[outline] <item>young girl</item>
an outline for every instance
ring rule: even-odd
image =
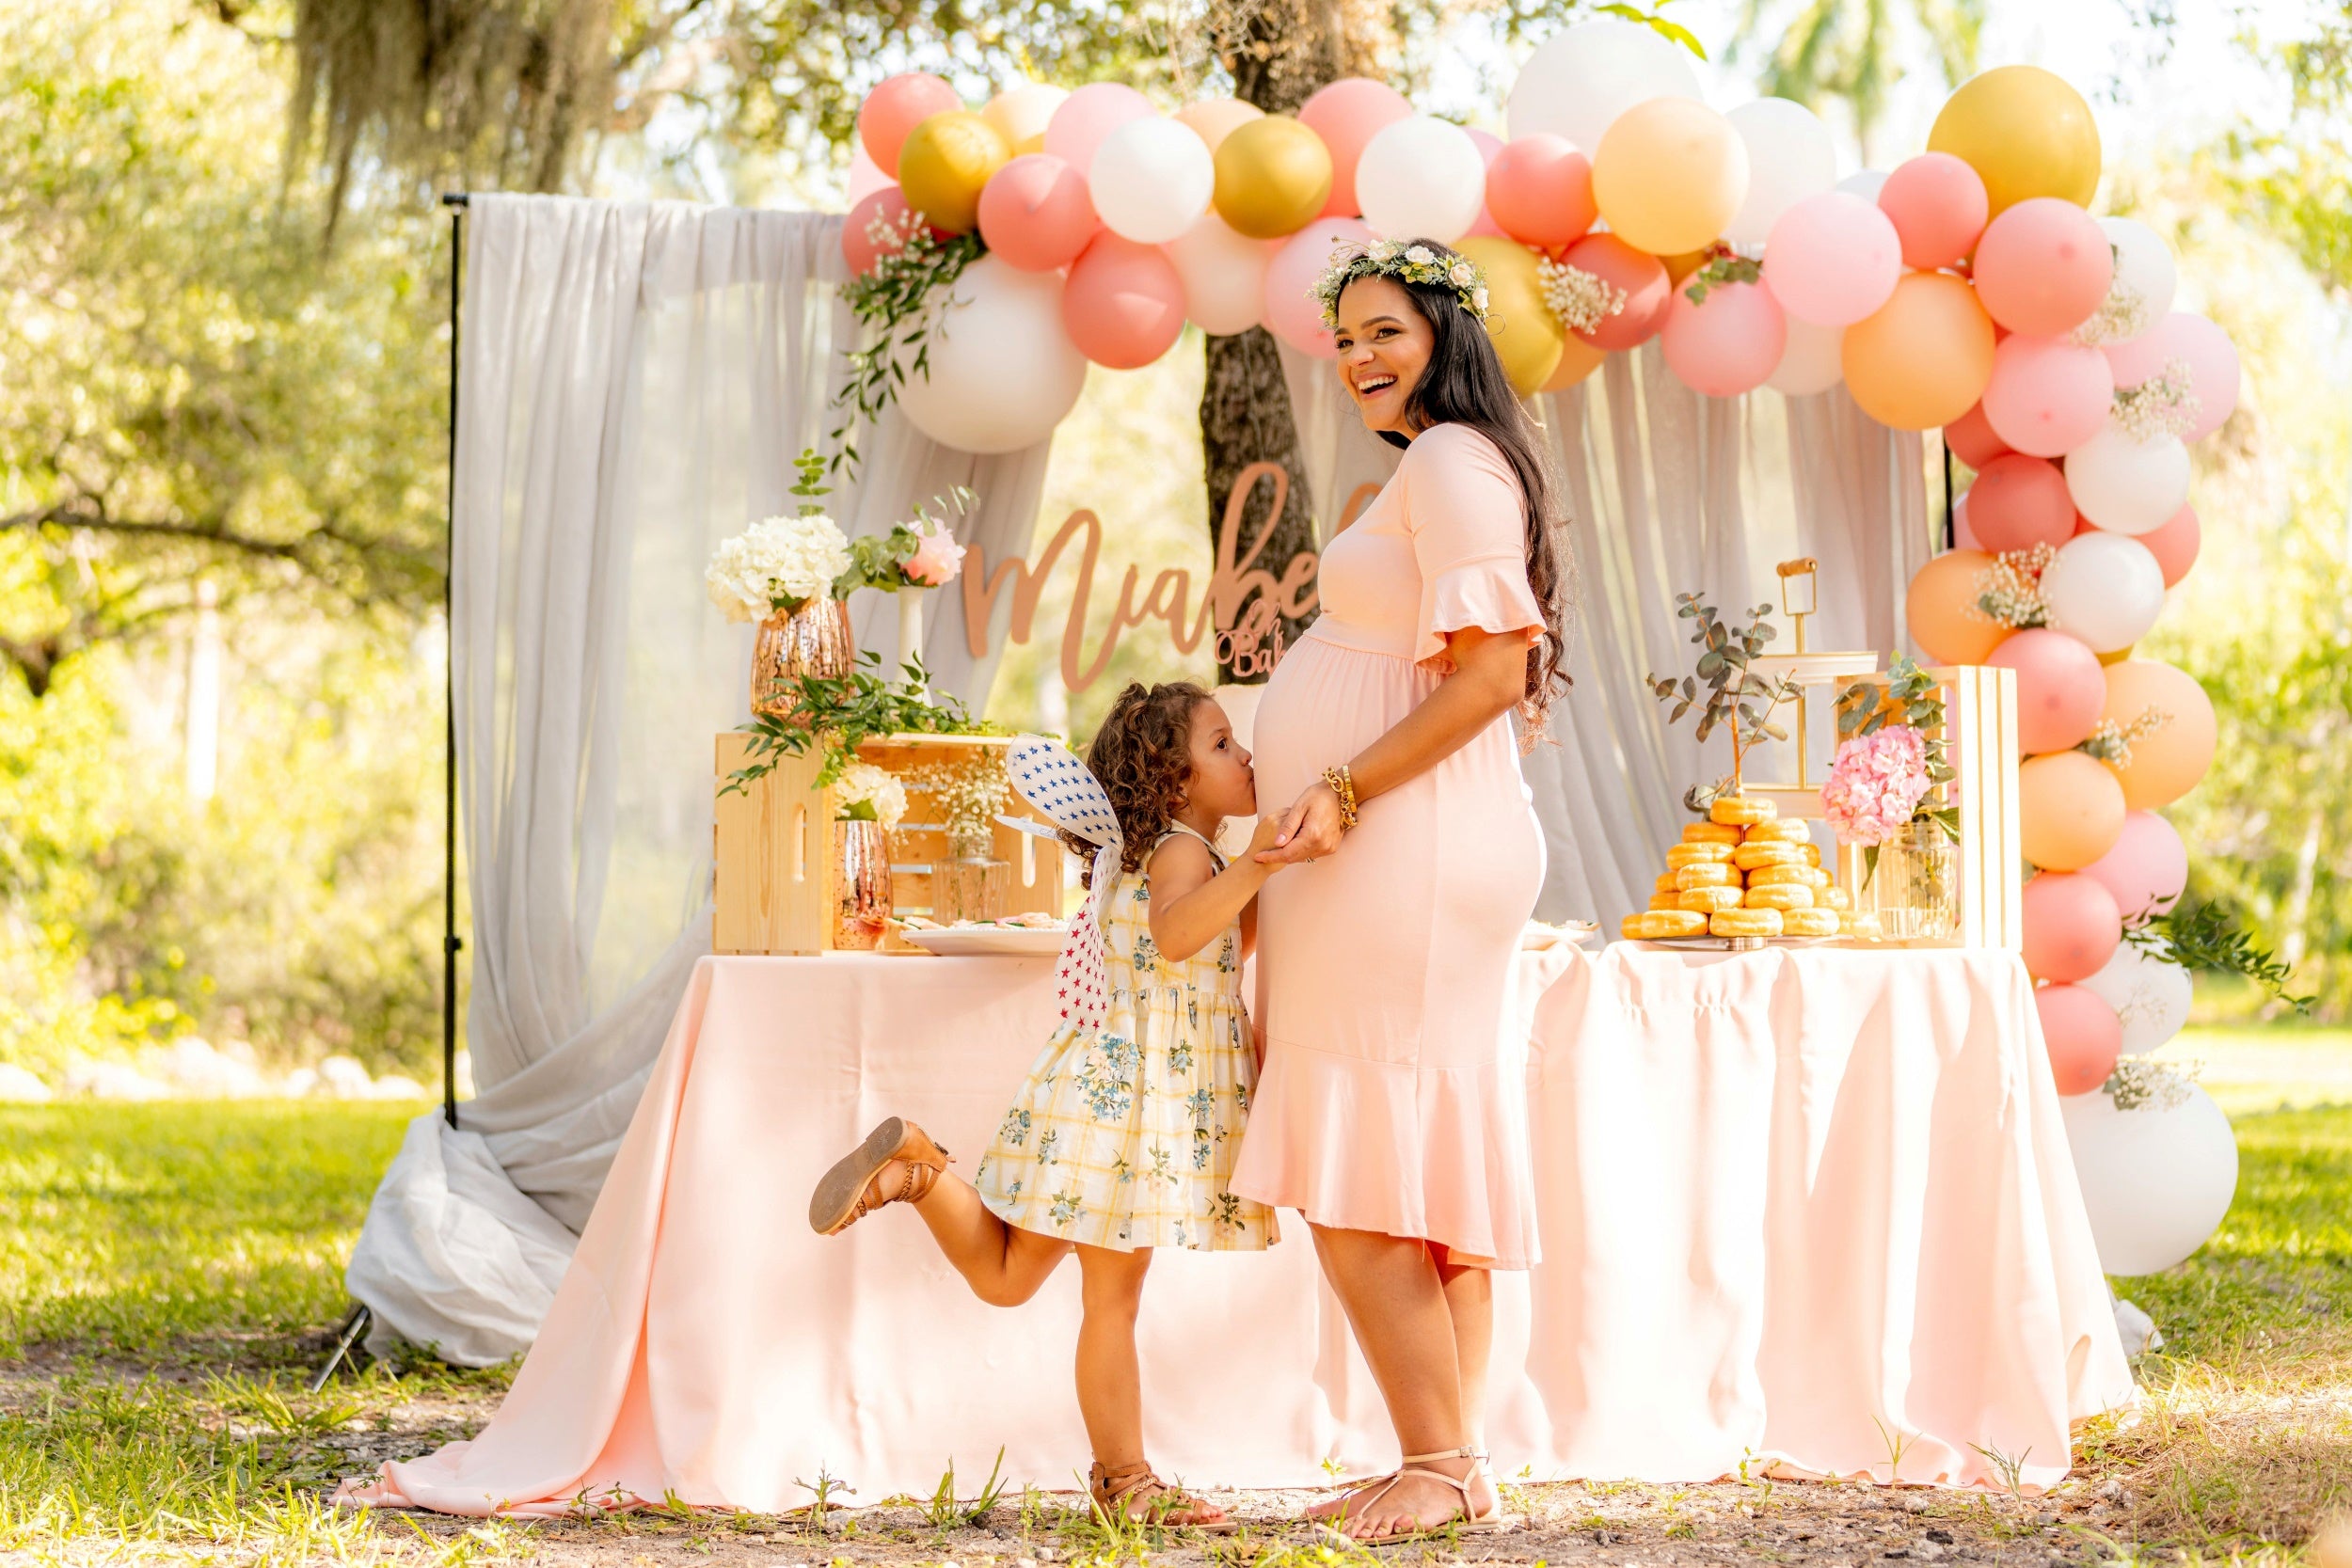
[[[1227,1190],[1255,1080],[1254,1045],[1239,990],[1240,966],[1254,942],[1256,895],[1274,869],[1254,858],[1278,839],[1280,822],[1261,820],[1248,852],[1230,867],[1211,846],[1224,818],[1256,812],[1253,770],[1220,708],[1196,685],[1128,686],[1103,722],[1086,759],[1118,822],[1116,881],[1102,910],[1102,991],[1092,1009],[1066,1007],[969,1184],[945,1170],[950,1157],[912,1122],[891,1117],[822,1178],[810,1201],[812,1227],[832,1235],[890,1202],[912,1203],[946,1256],[984,1302],[1009,1307],[1028,1300],[1071,1250],[1078,1254],[1084,1314],[1076,1349],[1076,1393],[1094,1455],[1089,1489],[1099,1506],[1172,1526],[1232,1529],[1224,1511],[1158,1479],[1144,1456],[1135,1322],[1153,1247],[1258,1251],[1276,1240],[1273,1212]],[[1065,840],[1090,858],[1096,847],[1065,828]]]

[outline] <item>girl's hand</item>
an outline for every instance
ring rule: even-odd
[[[1284,833],[1293,815],[1290,810],[1268,816],[1260,817],[1256,825],[1247,853],[1252,856],[1261,856],[1261,852],[1274,848],[1282,842]]]
[[[1310,786],[1284,818],[1286,825],[1272,848],[1255,853],[1254,858],[1261,863],[1275,865],[1307,863],[1331,853],[1339,847],[1343,831],[1339,799],[1329,785],[1319,782]]]

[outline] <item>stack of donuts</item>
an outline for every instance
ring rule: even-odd
[[[1668,870],[1658,879],[1648,911],[1627,916],[1620,929],[1627,939],[1645,940],[1708,935],[1720,937],[1823,937],[1857,933],[1848,896],[1820,866],[1820,853],[1803,820],[1778,818],[1776,806],[1770,799],[1743,796],[1720,798],[1711,806],[1708,819],[1686,826],[1681,843],[1667,850]]]

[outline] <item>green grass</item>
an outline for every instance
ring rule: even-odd
[[[2352,1029],[2281,1023],[2191,1027],[2161,1050],[2159,1060],[2201,1063],[2199,1081],[2233,1118],[2250,1112],[2352,1104]]]

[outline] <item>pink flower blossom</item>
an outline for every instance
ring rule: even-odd
[[[1871,734],[1843,742],[1837,750],[1829,779],[1820,792],[1826,817],[1841,843],[1868,846],[1883,843],[1910,822],[1930,786],[1925,739],[1918,730],[1906,725],[1891,725]]]
[[[922,543],[903,568],[908,578],[919,584],[931,587],[943,586],[958,575],[964,550],[954,539],[946,523],[934,524],[931,531],[917,531]]]

